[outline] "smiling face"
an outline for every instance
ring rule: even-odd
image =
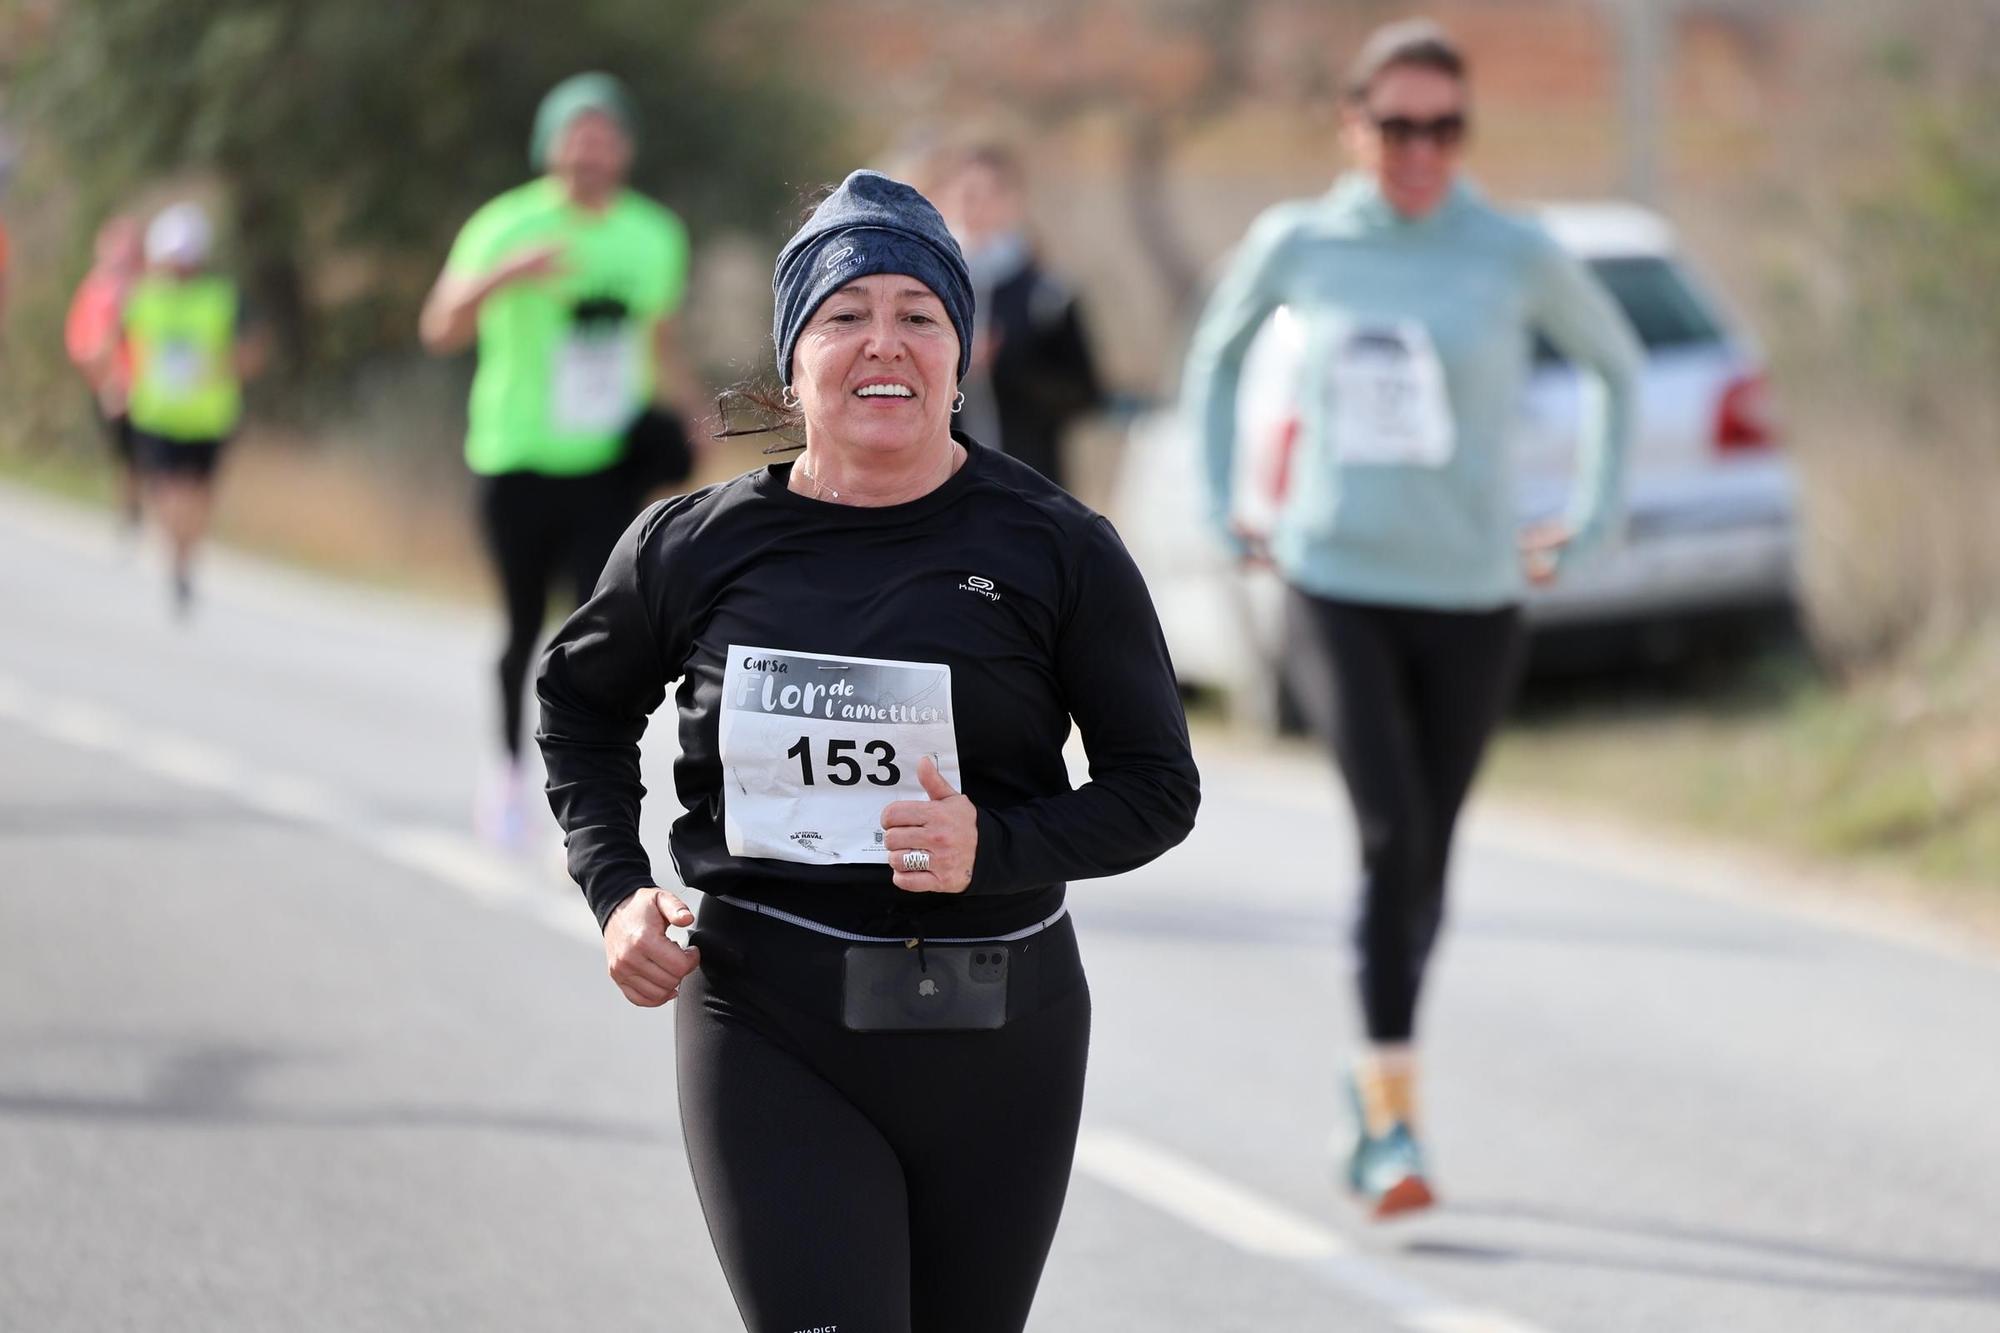
[[[1453,184],[1462,154],[1462,140],[1448,133],[1452,117],[1458,117],[1460,135],[1468,109],[1464,81],[1437,69],[1416,65],[1390,65],[1372,79],[1363,97],[1344,111],[1343,140],[1355,165],[1375,178],[1384,197],[1396,212],[1407,218],[1421,218],[1441,205]],[[1417,134],[1398,133],[1415,126]]]
[[[793,384],[805,419],[809,445],[884,455],[947,439],[960,352],[959,341],[941,300],[926,285],[906,275],[877,274],[859,278],[836,291],[821,304],[800,334],[793,351]]]

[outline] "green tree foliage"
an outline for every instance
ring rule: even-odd
[[[2000,153],[2000,92],[1986,86],[1968,97],[1918,97],[1908,109],[1901,168],[1884,183],[1856,193],[1849,215],[1848,255],[1855,292],[1853,327],[1865,352],[1861,363],[1895,399],[1907,421],[1921,432],[1951,433],[1962,423],[1967,395],[1986,399],[1985,422],[2000,420],[2000,390],[1992,376],[2000,360]]]
[[[1830,660],[1857,667],[1909,659],[1967,639],[2000,620],[2000,529],[1992,522],[2000,487],[2000,226],[2000,16],[1945,0],[1897,16],[1901,30],[1842,89],[1816,173],[1795,172],[1793,186],[1813,201],[1825,233],[1797,250],[1775,290],[1780,363],[1806,427],[1800,456],[1809,463],[1806,582],[1815,636]]]
[[[830,118],[788,73],[773,37],[788,14],[785,0],[566,0],[562,3],[415,0],[353,5],[306,0],[62,0],[40,46],[22,61],[14,111],[56,145],[88,210],[101,213],[148,180],[179,171],[214,175],[229,195],[244,275],[292,370],[337,371],[408,340],[416,303],[453,233],[475,206],[530,174],[525,149],[535,104],[551,84],[581,69],[608,69],[630,85],[642,120],[636,185],[679,208],[697,230],[739,223],[761,230],[775,226],[796,182],[821,174]],[[339,300],[315,304],[307,278],[335,259],[368,275]]]

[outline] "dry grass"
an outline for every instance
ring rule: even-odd
[[[218,512],[218,536],[230,544],[297,564],[389,586],[412,587],[468,599],[489,598],[492,585],[474,522],[470,479],[457,464],[384,466],[379,452],[348,450],[265,434],[248,437],[224,463]],[[689,487],[725,478],[751,465],[756,450],[738,445],[710,457]]]
[[[220,474],[217,528],[221,541],[295,564],[376,583],[472,597],[488,587],[471,517],[469,485],[460,477],[418,479],[388,475],[372,456],[325,445],[312,446],[290,437],[254,433],[232,448]]]
[[[2000,886],[2000,715],[1990,705],[2000,687],[2000,634],[1962,641],[1957,648],[1845,681],[1832,681],[1796,654],[1767,657],[1720,675],[1700,674],[1647,687],[1599,687],[1567,698],[1534,700],[1496,746],[1492,773],[1499,786],[1683,826],[1830,863],[1898,872],[1925,880],[1944,895],[1975,893],[1989,901]]]
[[[1802,575],[1814,639],[1826,661],[1870,667],[1904,658],[1920,659],[1979,630],[2000,608],[2000,449],[1962,434],[1926,437],[1870,421],[1870,407],[1857,403],[1845,415],[1827,408],[1837,389],[1811,400],[1817,409],[1802,415],[1795,457],[1799,463],[1805,515]]]
[[[491,598],[491,578],[475,527],[471,478],[451,453],[408,457],[350,437],[307,438],[291,432],[252,429],[229,447],[218,475],[216,538],[222,544],[289,564],[379,586],[422,591],[467,602]],[[99,445],[80,427],[61,447],[35,451],[0,448],[0,474],[43,490],[106,506],[111,500],[111,472]],[[708,456],[689,487],[722,480],[762,461],[753,445],[735,443]]]

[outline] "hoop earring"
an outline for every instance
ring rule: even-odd
[[[961,389],[957,393],[953,402],[951,410],[954,415],[962,412],[965,404],[965,392]]]
[[[783,387],[781,395],[781,403],[789,411],[799,411],[801,404],[797,392],[792,385],[788,384]]]

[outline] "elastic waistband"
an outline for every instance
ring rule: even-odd
[[[723,895],[705,894],[690,939],[701,950],[703,978],[711,993],[748,1002],[775,1015],[774,1003],[794,1014],[838,1026],[843,1004],[845,959],[850,949],[902,948],[912,943],[910,937],[878,937],[835,931],[820,923]],[[951,939],[924,937],[923,944],[959,947],[1006,942],[1009,953],[1008,1022],[1044,1010],[1087,988],[1073,926],[1062,911],[1045,921],[1010,935]]]
[[[917,937],[868,935],[844,931],[802,916],[727,895],[715,894],[708,898],[737,909],[752,912],[831,938],[864,943],[902,943]],[[1065,903],[1048,917],[1032,925],[1005,934],[974,936],[922,936],[923,942],[933,944],[967,944],[1017,941],[1034,936],[1054,925],[1066,915],[1067,907]]]

